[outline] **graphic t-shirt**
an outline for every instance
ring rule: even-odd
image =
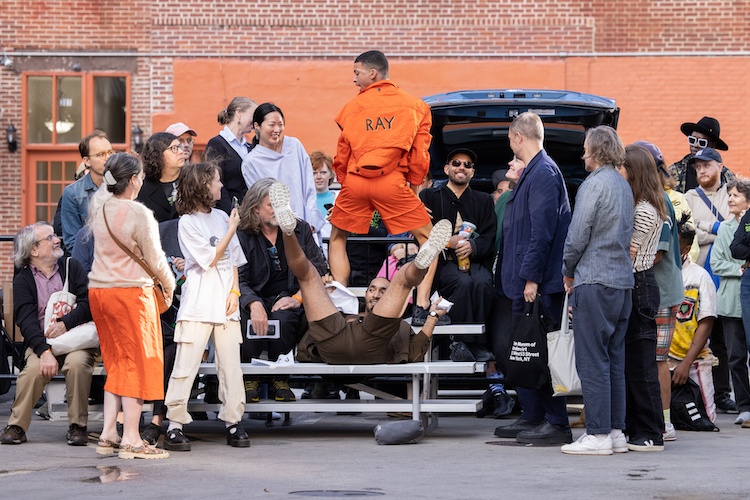
[[[683,263],[682,276],[685,289],[685,297],[682,303],[678,306],[676,326],[670,350],[670,356],[679,359],[684,359],[692,343],[699,321],[708,317],[716,317],[716,289],[710,276],[704,268],[693,263],[688,259]],[[705,358],[709,352],[708,348],[704,346],[697,358]]]
[[[176,321],[186,320],[224,324],[228,320],[239,321],[240,315],[238,310],[227,318],[226,313],[226,300],[232,288],[233,280],[233,266],[243,266],[247,262],[236,235],[233,236],[224,254],[214,267],[209,267],[216,255],[216,247],[228,230],[228,215],[220,210],[213,208],[209,214],[200,212],[181,216],[178,229],[179,243],[185,259],[185,272],[186,280],[182,287],[181,301]]]

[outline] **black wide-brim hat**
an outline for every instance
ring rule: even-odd
[[[682,133],[689,137],[695,130],[707,136],[711,141],[715,143],[715,149],[724,151],[728,151],[728,145],[720,139],[720,126],[717,119],[709,117],[704,117],[696,123],[683,123],[681,126]]]

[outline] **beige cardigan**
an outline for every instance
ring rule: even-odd
[[[120,199],[112,196],[94,216],[92,227],[94,239],[94,258],[89,278],[89,288],[140,287],[151,285],[152,281],[143,268],[130,257],[115,243],[106,227],[102,211],[106,210],[109,226],[117,239],[137,256],[143,259],[155,274],[170,296],[175,288],[175,280],[162,249],[157,223],[151,211],[139,202]]]

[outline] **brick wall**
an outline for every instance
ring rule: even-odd
[[[589,92],[616,98],[622,108],[620,130],[627,141],[645,137],[659,142],[669,159],[679,159],[687,149],[678,128],[683,121],[695,121],[705,114],[717,117],[722,125],[722,136],[730,145],[726,163],[736,171],[750,173],[743,160],[750,155],[750,146],[744,146],[747,82],[750,78],[750,57],[571,58],[574,53],[709,52],[718,57],[727,51],[750,51],[750,2],[741,0],[562,1],[544,0],[242,0],[132,0],[128,2],[110,0],[36,1],[2,0],[0,11],[0,49],[12,56],[14,51],[126,51],[161,55],[138,57],[131,79],[131,127],[138,123],[145,135],[185,116],[195,121],[201,141],[217,133],[216,114],[235,94],[282,102],[293,132],[311,147],[332,150],[337,131],[331,121],[340,105],[352,96],[351,56],[375,47],[391,55],[392,74],[408,91],[421,95],[463,88],[540,86]],[[0,146],[0,234],[12,234],[21,226],[21,184],[22,152],[10,153]],[[22,137],[21,75],[0,67],[0,139],[12,121]],[[7,279],[10,268],[10,244],[0,242],[0,279]],[[201,88],[202,98],[195,99],[183,90],[187,85]],[[506,54],[542,54],[550,57],[502,57]]]

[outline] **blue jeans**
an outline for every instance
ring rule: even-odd
[[[587,434],[607,434],[613,429],[625,429],[626,400],[625,373],[625,337],[632,306],[632,291],[628,289],[616,289],[597,284],[583,284],[575,287],[572,298],[573,322],[577,371],[581,380],[585,407]]]
[[[549,389],[539,390],[515,388],[522,410],[521,418],[530,422],[539,422],[546,420],[552,424],[564,426],[569,425],[565,396],[552,397],[551,383]],[[547,295],[541,295],[542,300],[549,313],[556,318],[560,318],[562,311],[562,293]],[[513,315],[523,314],[524,306],[524,300],[522,296],[520,299],[513,300]]]
[[[740,295],[742,314],[742,318],[746,339],[746,345],[750,350],[750,271],[747,274],[742,274],[741,282]]]

